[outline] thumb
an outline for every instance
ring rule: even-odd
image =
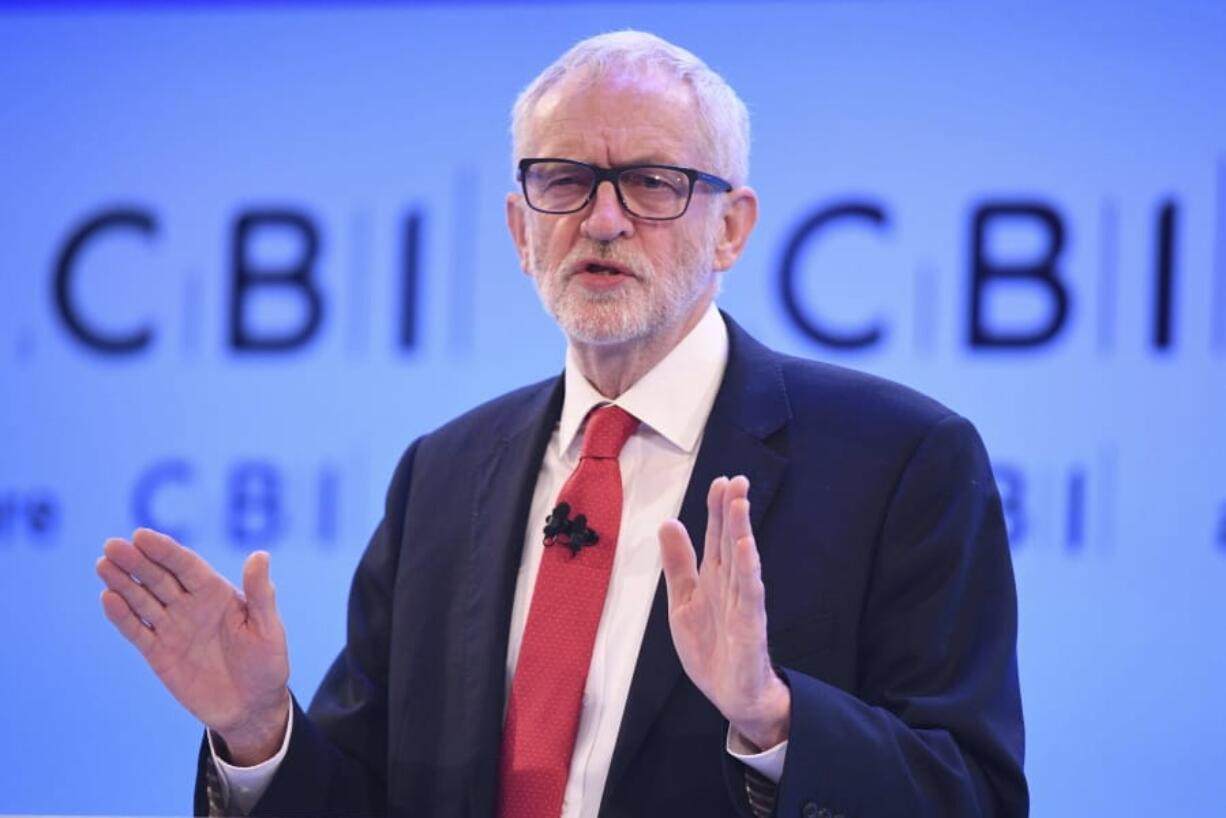
[[[658,531],[661,553],[662,568],[665,577],[670,611],[688,601],[693,592],[698,580],[696,557],[689,535],[683,525],[677,519],[670,519],[662,523]]]
[[[270,554],[265,551],[255,551],[245,560],[243,571],[243,588],[248,607],[249,617],[255,620],[258,625],[265,626],[273,624],[277,619],[275,599],[275,588],[270,578]]]

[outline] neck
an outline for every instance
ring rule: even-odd
[[[579,370],[604,398],[615,399],[629,389],[671,352],[701,320],[710,304],[710,299],[705,299],[699,308],[691,312],[685,320],[642,339],[634,339],[618,344],[595,344],[570,341]]]

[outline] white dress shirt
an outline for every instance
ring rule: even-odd
[[[595,639],[563,803],[562,818],[596,818],[648,616],[662,572],[657,531],[663,521],[678,515],[695,462],[702,435],[727,363],[728,338],[722,319],[713,304],[692,331],[658,364],[613,402],[642,421],[618,457],[623,483],[623,518],[606,599]],[[510,625],[506,671],[506,690],[509,694],[542,554],[543,526],[562,486],[579,461],[584,420],[592,407],[609,402],[581,374],[573,350],[568,351],[565,370],[565,396],[561,416],[547,447],[537,479],[526,530]],[[246,814],[264,792],[287,748],[289,730],[278,756],[252,768],[236,768],[214,756],[222,783],[223,804]],[[733,755],[777,783],[782,773],[786,742],[761,753],[744,753],[730,730],[727,749]]]

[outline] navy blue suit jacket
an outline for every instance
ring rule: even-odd
[[[879,378],[771,352],[728,319],[731,353],[682,506],[681,519],[701,549],[708,484],[718,475],[746,474],[765,587],[772,657],[792,690],[791,734],[775,812],[782,816],[900,816],[1025,815],[1029,800],[1022,770],[1023,730],[1017,674],[1015,587],[999,500],[984,450],[971,424],[930,399]],[[351,593],[347,642],[305,714],[297,710],[290,750],[256,812],[281,816],[385,814],[481,818],[495,814],[509,621],[528,511],[542,455],[560,413],[564,389],[560,377],[504,395],[419,439],[405,453],[390,484],[383,518],[356,571]],[[602,816],[748,816],[741,766],[724,752],[727,723],[684,675],[671,642],[662,579],[647,624],[602,803]],[[197,784],[197,810],[204,809],[203,787]]]

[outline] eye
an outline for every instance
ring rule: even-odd
[[[546,189],[555,189],[581,185],[585,186],[589,183],[574,174],[553,174],[544,179]]]
[[[569,195],[578,191],[584,191],[592,185],[591,172],[583,166],[564,162],[541,162],[532,166],[525,183],[539,194],[560,195]]]
[[[631,169],[623,173],[621,177],[621,184],[626,188],[642,193],[665,194],[684,196],[689,182],[685,176],[665,168],[651,168]]]

